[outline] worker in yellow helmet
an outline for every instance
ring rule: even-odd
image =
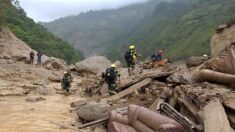
[[[120,73],[117,71],[116,66],[117,65],[113,64],[108,68],[106,69],[105,78],[106,81],[108,85],[109,90],[109,94],[112,95],[116,94],[117,90],[117,80],[118,76],[120,81]]]
[[[135,67],[135,65],[137,58],[138,55],[136,50],[135,45],[130,45],[129,48],[129,50],[125,52],[125,59],[127,64],[128,70],[129,76],[132,69],[132,71],[133,71]]]

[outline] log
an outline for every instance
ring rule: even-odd
[[[106,101],[110,100],[111,101],[115,101],[121,98],[122,98],[127,95],[132,93],[136,90],[138,90],[143,87],[151,83],[151,79],[149,78],[146,79],[136,84],[125,90],[124,90],[121,92],[117,94],[110,97],[111,98],[106,98],[101,101]]]
[[[216,82],[216,83],[227,84],[235,84],[235,75],[224,73],[211,70],[203,69],[205,70],[201,70],[199,73],[199,79],[203,81]]]
[[[224,109],[222,105],[219,100],[215,100],[213,101],[212,101],[204,107],[203,111],[204,119],[204,132],[229,132],[231,131],[231,127],[230,125]]]

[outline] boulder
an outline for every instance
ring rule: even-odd
[[[186,69],[187,70],[184,70],[174,73],[169,77],[167,78],[167,82],[175,84],[191,84],[195,82],[194,76],[193,76],[191,71]]]
[[[72,71],[76,71],[76,66],[72,64],[73,65],[69,65],[69,70]]]
[[[102,56],[93,56],[75,64],[76,65],[76,69],[78,73],[86,73],[97,74],[101,73],[107,68],[111,65],[111,61],[106,58]]]
[[[36,94],[37,93],[40,95],[49,95],[51,92],[47,87],[43,86],[37,86],[36,90]]]
[[[26,62],[27,61],[27,57],[22,55],[17,55],[12,57],[15,61]]]
[[[104,111],[104,108],[111,106],[104,102],[99,102],[99,103],[92,101],[82,106],[78,107],[77,112],[77,114],[79,118],[84,120],[87,121],[93,121],[101,119],[105,117],[108,117],[109,113],[106,111]]]
[[[117,66],[115,67],[120,70],[121,68],[122,70],[122,63],[120,61],[117,61],[113,63]]]
[[[189,68],[198,66],[205,62],[210,58],[206,56],[193,56],[195,57],[190,57],[186,62],[186,66]]]
[[[65,61],[63,59],[53,58],[55,57],[50,57],[50,58],[46,60],[43,64],[43,66],[49,70],[52,69],[58,69],[56,70],[62,69],[66,69],[66,65],[67,65]]]
[[[53,76],[55,77],[48,77],[48,80],[52,82],[61,82],[62,77],[58,76]]]

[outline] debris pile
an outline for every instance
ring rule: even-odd
[[[166,132],[171,131],[182,132],[180,131],[205,132],[232,132],[235,127],[235,95],[234,91],[235,77],[235,69],[234,65],[235,61],[234,53],[235,49],[232,42],[221,51],[217,55],[209,58],[207,55],[196,57],[191,57],[186,63],[186,67],[168,66],[168,68],[163,67],[152,69],[144,69],[141,74],[134,75],[128,78],[127,76],[121,77],[121,81],[119,85],[119,92],[113,96],[109,96],[107,93],[108,89],[101,77],[97,77],[94,82],[86,87],[84,91],[91,97],[91,100],[74,102],[71,105],[77,113],[81,123],[78,127],[82,129],[88,127],[93,130],[99,126],[106,127],[109,132],[126,132],[162,131]],[[102,111],[102,116],[92,119],[85,119],[81,110],[86,111],[97,111],[97,113],[89,113],[94,116]],[[96,104],[94,107],[100,110],[93,110],[87,107],[92,103],[88,101],[91,101]],[[126,71],[126,69],[122,67],[121,71]],[[106,105],[99,105],[100,103]],[[85,115],[91,117],[93,116]]]

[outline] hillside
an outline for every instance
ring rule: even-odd
[[[18,1],[5,0],[1,0],[0,3],[0,23],[1,25],[9,27],[14,33],[18,38],[25,42],[32,48],[38,51],[42,51],[45,55],[52,56],[65,59],[68,63],[73,63],[83,58],[83,56],[81,52],[77,50],[71,45],[64,41],[56,37],[50,33],[43,27],[41,25],[37,24],[31,19],[27,17],[25,12],[24,11],[19,5]]]
[[[163,0],[156,0],[148,3],[144,3],[136,4],[122,8],[118,9],[111,10],[91,11],[75,16],[71,16],[59,19],[49,23],[40,23],[44,26],[50,31],[62,39],[75,44],[76,47],[80,49],[84,52],[85,56],[89,56],[97,54],[103,54],[107,51],[107,46],[117,41],[126,40],[129,34],[131,34],[133,30],[137,28],[141,21],[145,19],[146,15],[150,15],[153,11],[156,4]]]
[[[210,39],[216,26],[227,22],[235,18],[235,0],[176,0],[172,2],[162,2],[159,4],[160,1],[152,1],[114,10],[93,11],[75,16],[66,17],[49,23],[44,23],[43,25],[56,35],[65,40],[73,43],[84,51],[86,56],[93,54],[102,54],[113,60],[119,59],[117,60],[123,59],[124,50],[126,49],[128,44],[135,43],[138,47],[144,59],[157,49],[160,48],[165,50],[165,56],[174,60],[188,57],[193,55],[210,54]]]

